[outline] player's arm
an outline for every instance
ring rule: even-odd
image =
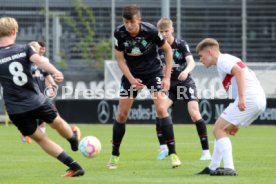
[[[51,75],[47,72],[43,70],[41,70],[41,72],[45,79],[45,83],[46,87],[48,87],[53,88],[51,87],[57,88],[57,85],[54,80],[52,76],[53,75]]]
[[[184,80],[182,81],[186,80],[186,77],[187,79],[189,73],[193,70],[195,66],[195,62],[193,57],[192,55],[188,55],[185,57],[187,65],[185,69],[179,74],[178,79],[179,80]]]
[[[173,60],[173,56],[171,46],[166,42],[162,45],[161,49],[164,51],[165,55],[165,65],[166,65],[164,73],[164,77],[162,81],[162,88],[166,90],[169,90],[170,86],[170,81],[172,68]]]
[[[143,82],[139,79],[134,78],[134,77],[131,73],[125,61],[124,54],[122,51],[119,51],[115,49],[115,54],[118,65],[124,75],[135,89],[139,89],[138,90],[143,88],[145,86],[141,83]]]
[[[57,88],[58,87],[56,83],[51,75],[47,75],[45,78],[45,83],[47,87],[52,87]]]
[[[236,78],[238,89],[238,94],[239,98],[238,107],[240,111],[244,111],[246,107],[245,96],[245,78],[243,69],[236,65],[235,64],[231,70],[231,74],[235,76]]]
[[[40,68],[52,74],[53,74],[54,79],[56,82],[60,82],[63,81],[64,78],[62,73],[57,69],[50,63],[46,61],[47,60],[37,54],[32,54],[30,58],[30,61],[34,63]]]

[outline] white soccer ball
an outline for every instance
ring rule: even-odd
[[[101,143],[97,137],[93,136],[86,136],[80,141],[79,145],[79,149],[82,155],[88,158],[92,158],[98,156],[100,154],[101,150]]]

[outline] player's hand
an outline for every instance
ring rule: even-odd
[[[62,82],[64,79],[64,77],[62,73],[61,72],[57,72],[53,74],[53,79],[54,77],[55,82]]]
[[[178,79],[178,80],[183,81],[187,79],[188,75],[189,74],[185,71],[183,71],[179,74]]]
[[[236,136],[234,135],[238,132],[239,128],[240,127],[235,127],[237,126],[234,127],[228,131],[229,135]]]
[[[135,78],[131,81],[130,81],[132,88],[137,89],[135,90],[140,90],[144,88],[144,85],[141,79]]]
[[[241,97],[239,98],[238,107],[240,111],[245,111],[246,107],[246,105],[245,98],[243,97]]]
[[[168,91],[170,88],[170,78],[164,77],[161,83],[161,88],[166,91]]]

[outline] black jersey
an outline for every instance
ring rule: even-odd
[[[171,76],[171,80],[176,80],[177,82],[179,74],[186,68],[186,56],[191,55],[188,44],[187,43],[185,40],[180,40],[175,38],[171,46],[173,51],[173,69]],[[160,48],[159,51],[160,57],[163,63],[165,64],[165,58],[164,53]],[[189,79],[190,75],[190,73],[188,77]]]
[[[165,42],[165,41],[162,35],[158,33],[156,27],[149,23],[141,22],[140,25],[140,30],[139,34],[135,37],[131,37],[123,25],[117,27],[114,33],[115,41],[115,48],[119,51],[123,51],[127,66],[129,67],[130,71],[135,77],[149,75],[158,72],[162,71],[162,64],[158,54],[158,47],[161,47]]]
[[[0,47],[0,81],[3,88],[3,96],[7,110],[9,114],[16,114],[26,112],[37,108],[45,102],[46,98],[40,91],[36,82],[35,82],[31,73],[31,68],[32,62],[28,59],[36,52],[28,45],[13,44],[5,47]]]

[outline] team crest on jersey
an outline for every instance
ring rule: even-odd
[[[142,53],[141,50],[137,47],[133,47],[135,48],[132,48],[130,55],[134,56],[138,56],[143,54]]]
[[[141,44],[145,47],[146,47],[148,43],[147,42],[146,40],[142,40]]]
[[[181,59],[182,54],[177,51],[176,50],[174,54],[177,59]]]

